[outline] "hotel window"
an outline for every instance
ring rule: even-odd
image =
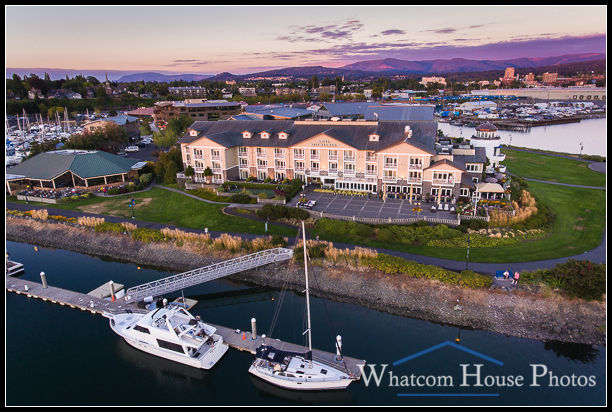
[[[467,188],[461,188],[460,191],[460,196],[464,197],[468,197],[469,195],[469,189]]]
[[[376,175],[377,173],[377,168],[375,164],[367,164],[366,167],[366,174],[371,175]]]
[[[344,163],[344,171],[348,173],[354,173],[355,171],[355,164],[353,163]]]
[[[269,133],[267,132],[262,132],[261,134],[261,138],[264,139],[268,139],[269,137]]]
[[[311,149],[310,151],[310,155],[311,159],[318,159],[318,150],[314,149]]]
[[[257,163],[257,167],[260,168],[266,168],[267,166],[267,161],[263,160],[258,160]]]
[[[355,151],[353,150],[344,150],[344,160],[347,161],[354,161],[355,159]]]
[[[480,165],[476,164],[466,164],[466,170],[469,172],[479,172],[480,170]]]
[[[328,164],[329,171],[337,171],[337,163],[333,162],[332,162]]]
[[[280,170],[284,170],[285,168],[285,162],[283,161],[276,161],[275,164],[275,168]]]
[[[197,159],[202,159],[203,157],[203,150],[201,149],[194,149],[194,158]]]
[[[240,179],[246,180],[249,176],[249,172],[246,170],[240,170]]]
[[[329,150],[328,153],[328,159],[331,160],[337,160],[338,158],[338,151],[336,150]]]
[[[317,162],[311,162],[311,167],[312,171],[318,171],[319,169],[319,163]]]
[[[239,147],[238,152],[240,157],[241,156],[246,156],[248,155],[248,151],[247,147]]]
[[[393,179],[394,179],[397,177],[396,172],[395,170],[385,170],[384,173],[384,178]]]
[[[240,158],[239,161],[239,166],[242,168],[247,168],[248,166],[248,159]]]
[[[276,148],[274,149],[275,153],[275,157],[278,158],[284,158],[285,155],[284,150],[285,149],[280,148]]]
[[[294,157],[297,159],[304,159],[305,152],[304,149],[294,149]]]
[[[304,162],[302,161],[296,161],[295,164],[295,170],[303,171],[304,169]]]
[[[368,151],[366,154],[366,161],[371,162],[376,161],[376,156],[375,152],[371,151]]]
[[[212,159],[220,159],[220,151],[218,150],[212,149],[211,152]]]
[[[267,149],[258,147],[257,150],[257,156],[260,157],[265,157],[266,155],[266,150]]]
[[[397,166],[397,158],[395,157],[384,157],[384,167],[389,168],[396,168]]]

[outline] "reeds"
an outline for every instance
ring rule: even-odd
[[[94,227],[105,222],[104,218],[93,217],[87,216],[82,216],[77,218],[77,223],[82,226]]]
[[[512,201],[513,208],[517,213],[513,216],[510,215],[498,210],[492,210],[490,217],[490,226],[506,226],[523,221],[527,219],[538,211],[535,198],[526,190],[523,190],[522,195],[521,203],[520,207],[516,201]]]

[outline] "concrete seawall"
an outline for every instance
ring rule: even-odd
[[[508,335],[541,340],[553,340],[591,344],[605,345],[605,303],[563,299],[557,296],[545,297],[524,292],[510,294],[500,291],[467,289],[424,279],[416,279],[398,275],[389,275],[365,268],[351,270],[323,263],[312,266],[311,290],[314,295],[337,301],[359,305],[398,315],[464,327],[487,330]],[[178,272],[197,268],[225,258],[221,255],[205,256],[186,246],[179,247],[171,243],[142,243],[120,234],[97,233],[91,229],[71,226],[59,223],[43,222],[7,216],[6,240],[64,249]],[[287,279],[289,289],[301,292],[304,288],[303,267],[296,263],[279,263],[229,276],[230,279],[281,288]],[[461,310],[455,310],[458,298]]]

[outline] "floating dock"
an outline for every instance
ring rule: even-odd
[[[6,291],[35,298],[92,313],[101,315],[105,312],[116,313],[123,313],[127,311],[135,313],[149,313],[146,309],[139,308],[133,303],[127,304],[125,299],[107,300],[77,292],[51,286],[45,288],[39,283],[16,278],[6,278]],[[250,332],[230,328],[205,322],[217,329],[217,332],[231,348],[255,354],[256,348],[262,344],[262,338],[258,335],[254,340]],[[313,359],[334,367],[342,369],[344,365],[352,375],[360,378],[361,372],[359,365],[365,365],[365,360],[361,360],[344,356],[342,361],[336,361],[336,354],[313,349],[312,353]],[[307,352],[306,347],[272,338],[265,338],[265,343],[280,350],[299,352]]]
[[[24,267],[21,263],[13,261],[7,259],[6,262],[6,276],[11,276],[24,272]]]

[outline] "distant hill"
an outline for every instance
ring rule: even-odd
[[[396,59],[384,59],[357,62],[343,67],[341,69],[356,70],[370,72],[418,73],[427,74],[435,74],[465,72],[473,72],[493,70],[503,70],[507,67],[524,68],[536,68],[540,67],[605,59],[605,54],[599,53],[584,53],[582,54],[575,54],[542,58],[522,58],[499,60],[474,60],[458,58],[450,59],[442,59],[419,61],[411,61]]]
[[[163,74],[155,72],[144,72],[142,73],[136,73],[125,75],[116,80],[119,82],[135,82],[139,81],[154,82],[166,82],[177,81],[181,80],[190,82],[193,81],[198,81],[210,78],[213,75],[191,74]]]

